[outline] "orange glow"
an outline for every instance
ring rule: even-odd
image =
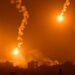
[[[17,48],[13,51],[14,55],[18,55],[19,54],[19,50]]]
[[[63,20],[63,16],[58,16],[58,20],[61,21]]]

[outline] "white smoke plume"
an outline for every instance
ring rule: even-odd
[[[65,12],[66,12],[68,7],[70,4],[70,0],[66,0],[65,5],[64,3],[63,9],[60,15],[61,16],[63,16]]]
[[[23,5],[22,4],[22,0],[11,0],[11,4],[16,4],[16,8],[18,9],[19,13],[22,13],[23,18],[20,25],[18,29],[18,37],[17,38],[18,42],[17,47],[18,49],[22,46],[23,42],[23,38],[22,38],[24,34],[23,32],[26,27],[28,18],[29,18],[29,15],[27,10],[25,6]]]

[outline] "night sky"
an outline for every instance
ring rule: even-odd
[[[61,61],[71,61],[75,62],[75,0],[71,0],[71,3],[66,12],[64,15],[64,19],[62,23],[59,23],[56,18],[57,18],[58,14],[60,14],[62,9],[65,2],[65,0],[23,0],[23,3],[26,7],[28,11],[30,16],[28,20],[28,24],[26,29],[24,31],[24,35],[23,40],[24,38],[23,54],[25,51],[25,49],[29,50],[36,49],[40,52],[45,56],[50,58],[51,59]],[[1,60],[4,59],[9,59],[9,55],[10,51],[16,47],[17,41],[17,34],[18,28],[21,22],[22,16],[22,14],[19,14],[17,8],[16,10],[15,5],[10,4],[10,0],[0,0],[0,56]]]

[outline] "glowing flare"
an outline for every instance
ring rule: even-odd
[[[15,4],[17,9],[18,9],[18,11],[21,15],[22,13],[22,18],[21,23],[18,29],[18,33],[17,40],[18,42],[16,48],[13,52],[14,55],[19,55],[14,59],[16,64],[16,60],[18,62],[21,60],[20,64],[22,62],[24,63],[22,65],[26,63],[24,62],[25,60],[23,56],[18,49],[22,49],[21,48],[23,44],[23,40],[24,30],[24,28],[25,30],[28,22],[29,14],[26,8],[23,4],[22,0],[10,0],[11,2],[11,4]]]
[[[58,16],[58,20],[61,21],[63,20],[63,17],[62,16]]]
[[[17,49],[16,49],[12,52],[16,55],[20,54],[19,53],[19,50]]]

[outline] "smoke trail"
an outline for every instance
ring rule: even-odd
[[[60,16],[63,16],[67,9],[67,8],[70,4],[70,0],[66,0],[66,1],[63,8],[62,12],[61,12]]]
[[[25,54],[27,65],[28,67],[28,63],[32,61],[36,62],[34,61],[38,62],[38,66],[40,66],[44,64],[48,66],[60,65],[61,63],[57,60],[52,60],[49,58],[45,56],[40,52],[39,51],[38,49],[34,49],[32,50],[28,50],[24,53],[27,53]]]
[[[22,46],[23,42],[23,38],[22,38],[24,34],[23,32],[26,27],[28,18],[29,18],[29,15],[27,10],[25,6],[23,5],[22,4],[22,0],[11,0],[11,4],[16,4],[16,8],[18,9],[19,13],[22,13],[23,18],[20,25],[18,29],[18,36],[17,41],[18,39],[17,49],[18,49]]]

